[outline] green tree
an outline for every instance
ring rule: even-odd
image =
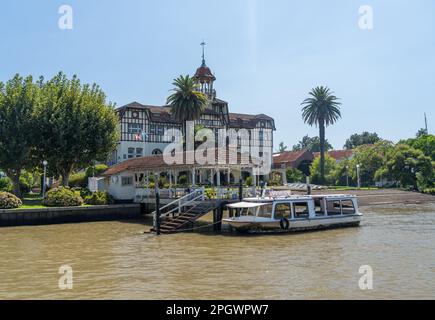
[[[434,174],[434,162],[420,150],[412,148],[411,146],[404,144],[397,144],[391,151],[387,153],[386,158],[385,165],[376,172],[376,177],[383,176],[396,181],[403,187],[411,186],[415,189],[419,189],[418,181],[421,185],[420,189],[433,186]]]
[[[338,102],[338,98],[330,92],[330,89],[326,87],[321,86],[315,88],[309,93],[310,97],[305,99],[301,104],[302,106],[302,117],[305,123],[309,124],[311,126],[315,125],[319,128],[320,148],[320,171],[321,181],[323,182],[325,175],[325,127],[334,124],[341,117],[340,106],[341,102]]]
[[[359,146],[369,144],[373,144],[381,140],[378,135],[377,133],[372,133],[365,131],[360,134],[354,133],[356,134],[351,135],[346,141],[344,147],[346,149],[353,149]]]
[[[348,162],[349,170],[349,174],[352,180],[356,182],[357,180],[357,165],[361,166],[360,167],[360,180],[362,186],[371,186],[375,185],[376,180],[380,178],[376,176],[376,173],[385,163],[387,155],[393,148],[393,142],[382,140],[372,145],[362,145],[355,148],[352,158]]]
[[[167,102],[171,107],[171,112],[174,116],[176,120],[182,123],[184,136],[186,136],[186,121],[194,121],[199,119],[203,113],[207,103],[207,96],[199,91],[199,86],[195,81],[195,80],[188,75],[184,76],[180,75],[173,83],[174,89],[171,90],[175,91],[167,98]]]
[[[417,139],[418,138],[425,135],[428,135],[428,132],[426,128],[421,128],[421,130],[420,128],[416,134]]]
[[[96,162],[104,162],[114,149],[119,138],[117,130],[118,120],[112,104],[106,104],[106,97],[104,93],[96,84],[90,85],[82,85],[76,75],[69,79],[61,72],[48,82],[41,84],[44,101],[42,106],[36,109],[36,114],[38,137],[38,146],[39,157],[47,160],[50,170],[62,176],[62,184],[68,187],[70,174],[77,168],[85,168]]]
[[[286,172],[287,182],[290,183],[300,182],[304,182],[305,178],[304,174],[299,170],[295,168],[289,168]]]
[[[407,144],[408,145],[416,149],[418,149],[422,151],[425,155],[431,157],[432,161],[435,161],[435,135],[429,134],[425,134],[427,135],[421,135],[418,137],[400,141],[399,143]]]
[[[24,79],[17,74],[10,80],[6,84],[0,83],[0,165],[12,182],[14,195],[21,197],[20,184],[19,185],[21,171],[31,165],[31,157],[34,141],[37,136],[35,133],[34,111],[39,102],[39,88],[35,85],[31,76],[29,76]]]
[[[320,152],[320,138],[316,136],[317,137],[310,137],[306,134],[299,143],[293,146],[293,151],[298,151],[304,149],[306,149],[312,152]],[[333,146],[329,143],[327,139],[325,139],[325,151],[332,150]]]
[[[315,184],[322,184],[331,185],[335,184],[335,173],[337,166],[335,159],[326,154],[324,160],[324,169],[322,177],[321,165],[321,161],[320,157],[316,157],[311,165],[310,170],[311,175],[310,177],[311,182]]]
[[[283,143],[285,142],[280,142],[278,148],[278,150],[277,150],[279,153],[284,152],[286,151],[288,147]]]

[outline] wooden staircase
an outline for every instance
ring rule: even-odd
[[[211,200],[204,200],[185,209],[185,211],[171,218],[167,218],[161,223],[160,230],[162,234],[167,234],[185,231],[191,229],[191,224],[198,219],[213,210],[217,209],[221,205],[221,201]],[[155,232],[154,227],[151,231]]]

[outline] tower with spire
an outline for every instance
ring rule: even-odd
[[[207,67],[205,60],[205,47],[206,43],[202,42],[201,44],[202,48],[202,62],[201,66],[197,69],[195,74],[194,77],[193,77],[200,87],[200,91],[208,96],[209,99],[212,100],[215,98],[216,94],[215,90],[213,88],[213,84],[216,79],[209,67]]]

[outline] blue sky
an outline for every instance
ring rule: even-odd
[[[2,0],[0,4],[0,27],[1,43],[0,81],[5,81],[16,73],[50,77],[62,69],[69,75],[76,74],[85,82],[96,82],[106,91],[109,100],[120,106],[133,101],[159,105],[164,103],[171,87],[172,79],[181,74],[193,74],[201,61],[200,41],[207,41],[206,56],[207,63],[217,77],[215,85],[219,98],[228,101],[232,112],[247,113],[265,113],[275,118],[276,123],[275,144],[282,140],[291,147],[305,134],[317,135],[317,129],[309,127],[301,120],[300,103],[315,85],[328,85],[342,101],[342,119],[334,126],[327,128],[327,137],[336,149],[341,148],[349,135],[365,130],[378,132],[380,136],[394,141],[414,135],[423,125],[423,113],[427,112],[429,131],[433,132],[435,79],[435,2],[431,0],[402,1],[398,0],[315,0],[300,1],[278,0],[222,0],[216,1],[180,0],[124,0],[36,1]],[[369,5],[374,9],[374,30],[361,30],[358,26],[359,15],[358,10],[361,5]],[[58,29],[58,8],[66,3],[73,8],[73,30]]]

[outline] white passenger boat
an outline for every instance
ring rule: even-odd
[[[236,209],[237,216],[223,219],[223,222],[227,223],[233,228],[238,231],[250,232],[273,231],[288,232],[343,227],[359,226],[362,215],[358,210],[357,197],[353,195],[291,195],[291,196],[276,198],[269,197],[259,198],[246,198],[241,202],[230,204],[227,206],[232,209]]]

